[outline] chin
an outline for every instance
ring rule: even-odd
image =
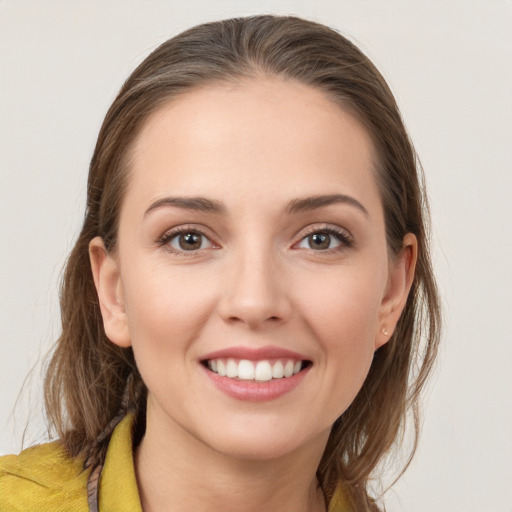
[[[232,424],[218,432],[210,432],[205,442],[216,451],[234,459],[242,461],[267,461],[283,458],[302,450],[306,451],[311,447],[315,447],[316,452],[320,443],[325,447],[331,428],[318,432],[300,431],[283,423],[282,418],[279,425],[269,424],[265,425],[265,421],[251,422],[250,426],[241,425],[237,427]],[[303,422],[296,424],[303,425]]]

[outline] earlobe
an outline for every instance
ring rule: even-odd
[[[105,331],[108,338],[115,344],[121,347],[127,347],[131,345],[129,333],[121,279],[118,263],[112,254],[108,253],[101,238],[96,236],[89,244],[89,255],[93,277],[97,293]]]
[[[391,337],[402,312],[406,304],[407,300],[414,278],[417,256],[417,240],[414,234],[409,233],[404,236],[402,248],[400,252],[391,264],[389,278],[387,288],[381,304],[380,314],[379,331],[376,336],[375,341],[375,349],[376,349],[388,342]]]

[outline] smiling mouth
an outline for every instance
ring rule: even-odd
[[[260,360],[256,361],[245,359],[223,358],[216,358],[202,361],[202,364],[209,370],[221,376],[236,380],[245,381],[267,382],[275,380],[289,378],[297,374],[310,366],[312,362],[307,360],[285,359]]]

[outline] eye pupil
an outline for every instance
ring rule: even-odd
[[[186,250],[193,250],[201,248],[201,235],[196,233],[184,233],[179,236],[179,245],[181,249]]]
[[[310,246],[316,249],[325,249],[329,248],[330,242],[330,236],[329,234],[321,233],[316,233],[309,236]]]

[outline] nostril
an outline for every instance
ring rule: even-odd
[[[265,319],[265,316],[262,316],[260,320],[256,317],[251,317],[248,315],[241,314],[240,316],[234,315],[227,317],[227,321],[231,323],[238,323],[257,324],[266,323],[264,322],[278,323],[283,320],[280,316],[270,316]]]

